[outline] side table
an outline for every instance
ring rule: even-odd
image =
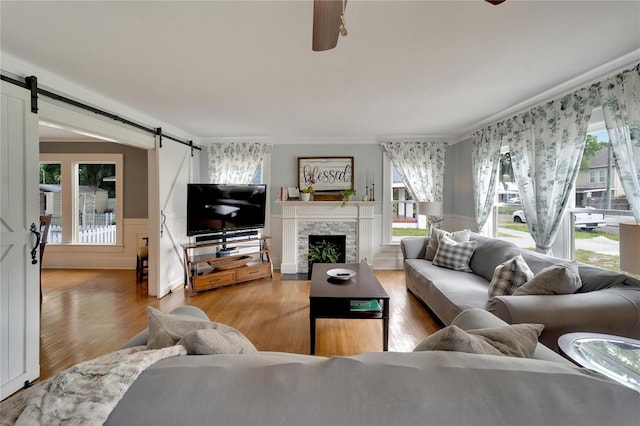
[[[594,333],[579,332],[563,334],[558,340],[560,351],[579,365],[596,371],[633,389],[640,392],[640,340],[625,337]]]

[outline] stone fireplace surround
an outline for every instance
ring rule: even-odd
[[[358,263],[363,260],[372,265],[372,242],[375,202],[354,201],[348,202],[343,208],[340,201],[285,201],[279,202],[282,208],[282,253],[281,274],[288,274],[306,273],[308,268],[307,260],[308,250],[308,235],[345,235],[347,244],[346,263]]]

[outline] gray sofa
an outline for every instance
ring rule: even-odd
[[[0,405],[3,416],[1,424],[48,424],[61,423],[123,425],[375,425],[492,425],[496,424],[543,425],[557,424],[634,425],[640,417],[640,394],[600,375],[575,366],[537,342],[532,358],[434,350],[405,353],[375,352],[351,356],[322,357],[278,352],[202,355],[184,355],[185,349],[179,345],[153,350],[144,350],[147,333],[143,332],[124,345],[128,348],[105,355],[106,362],[95,364],[90,361],[73,366],[74,375],[62,374],[26,390]],[[451,322],[464,330],[499,327],[507,324],[485,310],[474,309],[462,313]],[[176,313],[206,320],[206,315],[197,308],[183,306]],[[139,373],[132,360],[150,362]]]
[[[109,416],[106,425],[132,424],[151,425],[241,424],[246,425],[370,425],[374,424],[439,425],[517,424],[523,425],[576,424],[632,424],[640,414],[637,393],[597,374],[577,367],[538,342],[532,359],[442,351],[405,353],[383,352],[328,358],[288,353],[263,352],[243,355],[192,355],[165,359],[147,368],[136,380]],[[505,326],[504,322],[483,309],[471,309],[460,314],[450,322],[465,330]],[[206,317],[198,308],[182,307],[176,313]],[[146,337],[145,330],[124,346],[141,344]]]
[[[575,294],[549,295],[496,296],[489,299],[488,290],[496,266],[520,253],[531,269],[536,274],[546,267],[564,260],[518,248],[512,243],[472,233],[470,239],[478,242],[469,264],[472,273],[457,271],[436,266],[424,259],[428,237],[416,237],[406,238],[401,241],[407,289],[422,301],[445,325],[449,325],[458,314],[467,309],[474,308],[486,309],[508,323],[539,323],[545,326],[539,341],[558,352],[557,340],[560,335],[570,332],[596,332],[636,338],[640,338],[640,281],[622,274],[579,263],[579,274],[583,285]]]

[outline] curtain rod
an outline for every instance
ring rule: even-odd
[[[37,88],[37,93],[50,98],[66,103],[122,123],[161,137],[160,146],[162,148],[162,137],[182,144],[188,146],[193,149],[201,150],[201,147],[193,144],[193,141],[185,141],[162,132],[161,128],[152,128],[139,124],[127,119],[81,102],[72,99],[44,89]],[[29,83],[21,81],[2,74],[0,76],[2,80],[29,90]],[[34,77],[26,77],[30,78]]]

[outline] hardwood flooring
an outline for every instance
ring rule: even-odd
[[[230,325],[244,333],[260,351],[277,351],[309,354],[309,281],[281,281],[277,271],[273,279],[263,279],[200,293],[191,297],[180,288],[161,299],[148,296],[146,282],[137,285],[134,270],[89,270],[45,269],[42,274],[43,300],[41,315],[41,354],[40,358],[41,380],[82,361],[90,359],[116,349],[147,326],[146,305],[167,312],[180,305],[193,305],[203,309],[212,320]],[[403,270],[382,270],[374,272],[390,296],[390,314],[389,351],[411,351],[418,342],[441,327],[424,306],[411,294],[406,291]],[[318,319],[317,323],[316,356],[347,355],[382,350],[382,320],[356,320]]]

